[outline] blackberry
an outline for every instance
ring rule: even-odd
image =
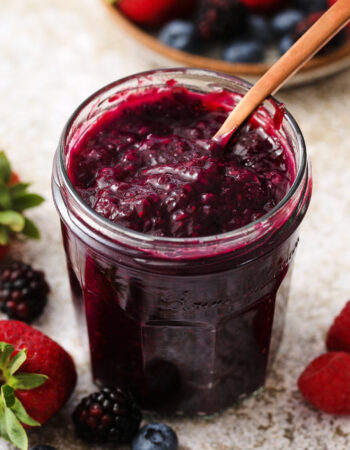
[[[121,388],[104,388],[100,391],[92,394],[82,399],[76,408],[73,414],[73,420],[77,435],[82,439],[91,443],[103,443],[107,442],[124,443],[129,443],[138,431],[142,419],[142,415],[133,398],[129,391]]]
[[[202,0],[199,5],[195,22],[198,35],[203,39],[208,40],[213,38],[224,39],[228,39],[241,33],[245,29],[246,15],[246,10],[240,0]]]
[[[14,261],[3,269],[0,275],[0,309],[11,319],[15,319],[30,323],[38,317],[42,312],[47,302],[47,295],[50,290],[43,272],[34,270],[31,265],[18,261]]]

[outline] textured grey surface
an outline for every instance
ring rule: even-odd
[[[14,252],[39,268],[45,268],[52,290],[49,307],[36,325],[66,347],[75,358],[79,372],[79,385],[66,409],[40,430],[30,433],[31,443],[47,442],[61,450],[86,448],[74,438],[68,414],[79,397],[92,389],[88,369],[88,358],[81,348],[70,301],[58,220],[50,195],[50,177],[52,158],[62,127],[73,110],[87,95],[110,81],[138,71],[149,69],[153,66],[134,52],[98,0],[0,0],[0,147],[5,149],[24,180],[33,180],[33,188],[46,196],[47,202],[30,215],[42,226],[42,241],[17,246]],[[350,420],[321,414],[305,404],[296,388],[296,379],[307,362],[324,351],[324,336],[334,316],[350,296],[350,239],[350,71],[314,85],[283,93],[279,96],[295,116],[304,133],[313,164],[314,192],[311,207],[302,227],[301,243],[297,254],[285,337],[264,393],[214,418],[193,420],[168,420],[179,434],[183,450],[286,449],[330,450],[350,448]],[[9,448],[1,439],[0,450]]]

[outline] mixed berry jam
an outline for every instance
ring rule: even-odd
[[[142,90],[117,93],[113,86],[103,101],[96,95],[87,106],[87,118],[84,122],[76,116],[71,125],[64,147],[69,177],[83,201],[79,203],[66,196],[65,184],[54,186],[54,196],[60,213],[72,293],[78,317],[87,328],[94,382],[103,386],[127,385],[145,410],[170,414],[213,414],[263,387],[269,361],[276,351],[282,333],[289,288],[290,266],[298,241],[297,228],[306,211],[310,194],[310,182],[307,171],[300,182],[300,188],[277,213],[254,227],[239,234],[240,239],[219,235],[248,224],[263,216],[280,202],[294,181],[296,172],[294,155],[303,150],[296,147],[295,131],[281,127],[283,108],[277,106],[274,118],[262,107],[224,148],[211,140],[240,96],[224,90],[199,91],[201,73],[194,70],[187,84],[199,87],[190,91],[171,82]],[[139,235],[124,243],[125,229],[116,229],[112,237],[90,211],[88,223],[84,202],[101,215],[123,227],[154,236],[143,246],[143,236]],[[158,237],[192,237],[212,235],[215,245],[207,248],[200,240],[176,242],[169,240],[160,249]]]
[[[86,134],[69,153],[68,171],[71,181],[84,201],[99,214],[124,227],[156,236],[177,237],[192,237],[213,235],[227,232],[248,224],[260,218],[277,205],[286,193],[294,178],[294,163],[272,126],[266,131],[256,118],[251,119],[226,148],[212,141],[213,136],[223,122],[237,100],[237,96],[227,91],[202,94],[189,91],[181,87],[153,88],[142,94],[132,94],[116,110],[104,115]]]

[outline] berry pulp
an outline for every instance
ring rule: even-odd
[[[226,91],[203,94],[191,93],[183,87],[169,87],[164,89],[154,89],[142,95],[131,95],[118,109],[103,116],[77,145],[71,150],[68,162],[68,173],[73,184],[84,201],[98,213],[117,224],[136,231],[162,237],[194,237],[215,235],[234,230],[257,220],[278,204],[285,195],[295,176],[294,162],[291,156],[272,128],[268,132],[261,127],[254,117],[225,149],[211,140],[238,98]]]
[[[281,208],[273,220],[259,220],[285,196],[296,176],[294,147],[278,129],[281,121],[267,116],[264,111],[254,116],[224,153],[209,141],[239,97],[224,90],[204,93],[167,84],[164,88],[152,87],[134,95],[123,96],[117,107],[104,109],[82,132],[75,127],[73,137],[64,149],[69,176],[82,200],[100,214],[96,219],[104,215],[106,230],[114,220],[121,230],[131,229],[142,233],[132,235],[139,240],[129,246],[120,238],[120,231],[109,238],[111,242],[107,247],[100,238],[104,230],[77,226],[77,220],[67,216],[56,191],[56,202],[62,217],[63,233],[73,297],[78,315],[87,326],[95,383],[102,385],[128,385],[144,409],[172,414],[212,414],[226,407],[263,386],[268,365],[281,337],[289,284],[289,268],[298,241],[297,228],[305,212],[310,192],[308,178],[303,178],[302,189],[287,209]],[[225,246],[222,232],[234,232],[242,238]],[[159,247],[159,237],[166,241],[167,248]],[[207,202],[213,194],[215,201]],[[73,212],[73,204],[67,208]]]

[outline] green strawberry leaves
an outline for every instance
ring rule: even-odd
[[[15,348],[10,344],[0,341],[0,384],[1,388],[0,403],[0,436],[17,447],[21,450],[28,450],[28,438],[22,424],[30,426],[40,426],[41,424],[30,417],[20,401],[15,394],[15,389],[27,390],[34,389],[44,384],[48,378],[46,375],[29,373],[23,372],[17,373],[18,370],[27,359],[27,349],[22,349],[12,357]]]
[[[28,390],[38,387],[45,383],[48,377],[44,375],[39,374],[25,373],[21,373],[16,376],[12,376],[9,380],[9,384],[15,389]]]
[[[8,244],[14,234],[19,233],[31,239],[40,239],[40,233],[35,224],[29,219],[22,214],[25,210],[39,206],[44,202],[44,198],[37,194],[28,192],[29,183],[16,182],[18,183],[11,182],[12,172],[11,166],[4,152],[0,150],[0,245],[4,246]]]
[[[33,239],[40,239],[40,233],[38,229],[34,223],[29,219],[26,216],[25,218],[25,224],[23,229],[22,232],[23,235]]]
[[[0,211],[0,224],[4,225],[9,227],[11,231],[17,232],[21,232],[23,230],[25,223],[24,217],[19,213],[18,212],[9,210],[10,211]]]
[[[2,150],[0,153],[0,178],[5,184],[9,183],[9,182],[11,178],[11,166],[4,152]]]

